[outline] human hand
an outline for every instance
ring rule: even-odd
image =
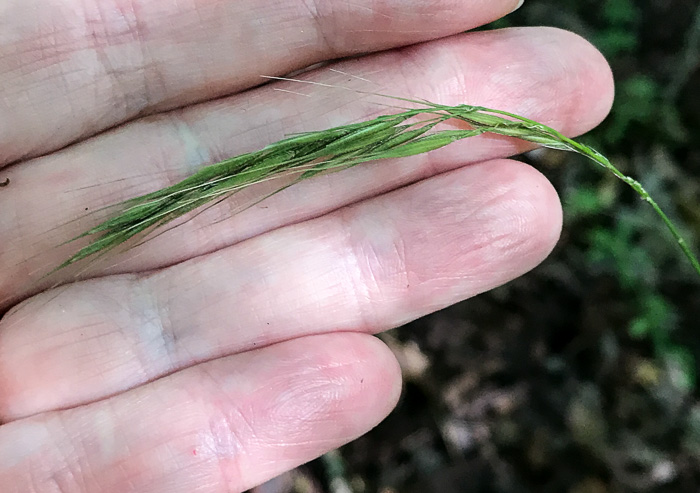
[[[41,275],[67,258],[76,246],[60,244],[86,229],[84,213],[177,181],[202,165],[258,148],[290,133],[321,129],[388,111],[365,95],[332,87],[274,83],[255,88],[262,75],[281,75],[326,60],[425,42],[414,46],[337,62],[302,75],[317,82],[453,104],[464,102],[514,111],[575,135],[591,128],[607,114],[613,89],[607,65],[592,47],[572,34],[544,28],[453,35],[506,14],[518,0],[451,2],[253,0],[90,2],[7,1],[0,9],[0,178],[11,180],[0,192],[0,311],[11,308],[0,323],[0,492],[216,492],[245,490],[364,434],[392,409],[400,391],[400,372],[391,353],[372,335],[507,282],[537,265],[551,251],[560,231],[561,215],[557,195],[540,174],[519,162],[499,159],[527,149],[524,143],[493,136],[476,137],[423,157],[369,164],[307,181],[237,215],[229,214],[265,191],[265,185],[239,195],[126,253],[80,271],[61,271],[53,281],[78,282],[31,297]]]

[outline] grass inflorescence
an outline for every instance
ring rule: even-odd
[[[524,117],[507,112],[478,106],[465,105],[447,106],[420,100],[393,98],[417,106],[394,114],[320,131],[296,134],[253,152],[242,154],[205,167],[179,183],[117,204],[118,213],[72,240],[89,237],[91,241],[54,270],[59,270],[77,262],[104,254],[118,247],[134,237],[151,232],[192,211],[214,204],[251,185],[284,175],[293,177],[293,184],[325,171],[346,169],[365,162],[416,155],[438,149],[456,141],[486,133],[518,138],[546,147],[581,154],[606,169],[628,185],[653,207],[696,271],[700,276],[700,263],[669,218],[638,182],[622,173],[604,156],[590,147],[569,138],[552,128]],[[437,126],[449,120],[464,122],[466,129],[445,129]]]

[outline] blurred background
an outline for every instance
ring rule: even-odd
[[[381,336],[400,359],[406,381],[402,401],[390,417],[372,432],[349,445],[255,490],[259,493],[557,492],[584,493],[629,492],[700,492],[700,383],[696,378],[700,356],[700,283],[652,209],[616,180],[575,156],[554,151],[536,151],[521,158],[546,173],[563,197],[566,227],[555,253],[535,271],[505,286]],[[610,61],[617,83],[616,104],[605,124],[581,139],[606,154],[623,172],[636,176],[673,218],[684,225],[683,232],[698,252],[700,236],[700,6],[697,0],[527,0],[521,10],[487,28],[546,24],[574,31],[594,43]]]

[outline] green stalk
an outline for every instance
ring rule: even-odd
[[[52,271],[52,273],[88,258],[96,258],[123,244],[134,237],[147,234],[196,209],[214,204],[251,185],[284,175],[295,176],[294,184],[322,172],[346,169],[362,163],[384,159],[408,157],[438,149],[456,141],[486,133],[491,133],[522,139],[545,147],[578,153],[597,163],[629,186],[656,211],[699,276],[700,263],[670,219],[637,181],[623,174],[599,152],[569,138],[552,128],[521,116],[504,111],[469,105],[448,106],[400,98],[391,98],[420,106],[391,115],[384,115],[371,120],[320,131],[294,135],[260,149],[207,166],[179,183],[116,205],[118,213],[70,241],[88,237],[93,240]],[[469,128],[464,130],[438,129],[438,125],[449,120],[457,120],[467,123]],[[277,193],[291,184],[272,192]]]
[[[556,130],[524,117],[504,111],[483,108],[486,111],[494,114],[503,115],[531,126],[543,129],[559,141],[553,145],[544,142],[540,144],[547,147],[575,152],[588,158],[603,167],[634,190],[644,201],[648,202],[664,223],[669,231],[696,272],[700,275],[700,262],[678,230],[675,225],[642,185],[636,180],[624,174],[611,163],[604,155],[592,148],[567,137]],[[559,142],[567,145],[566,150],[558,146]],[[537,141],[524,137],[519,137],[525,140]]]

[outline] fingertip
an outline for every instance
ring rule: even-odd
[[[364,339],[368,353],[372,357],[369,359],[376,362],[376,367],[379,371],[372,377],[381,383],[381,387],[385,390],[382,400],[383,409],[377,408],[377,417],[382,417],[375,422],[378,424],[395,408],[401,395],[403,385],[402,370],[396,357],[389,347],[382,341],[374,336],[367,336],[363,334],[359,334]]]
[[[571,134],[575,136],[586,132],[595,127],[605,119],[610,112],[614,101],[615,87],[613,72],[606,58],[589,40],[576,33],[556,28],[546,28],[553,36],[561,39],[562,55],[570,58],[568,63],[578,79],[575,91],[572,95],[569,110],[571,117]],[[582,115],[577,121],[576,115]]]
[[[512,160],[502,160],[504,163],[493,163],[497,165],[505,165],[519,168],[517,172],[522,174],[522,181],[524,186],[518,188],[517,193],[521,195],[522,204],[529,204],[533,212],[526,217],[531,224],[527,230],[537,232],[530,237],[534,241],[532,261],[530,268],[534,268],[547,258],[555,247],[560,237],[563,224],[563,214],[559,194],[550,181],[537,169],[521,162]]]
[[[255,485],[291,467],[304,463],[362,436],[380,423],[394,409],[401,391],[401,371],[393,353],[376,337],[361,333],[342,332],[303,337],[263,349],[261,353],[274,360],[265,365],[270,373],[265,378],[265,370],[256,376],[265,385],[248,400],[245,423],[253,423],[251,429],[240,437],[248,452],[237,463],[238,470],[253,471],[264,465],[265,476],[253,473],[244,479],[247,486]]]
[[[487,232],[483,241],[489,248],[471,248],[482,255],[480,263],[471,258],[473,275],[486,280],[490,275],[492,280],[484,284],[480,291],[492,288],[528,272],[545,260],[555,247],[561,234],[563,215],[558,193],[546,177],[533,167],[518,161],[507,159],[500,159],[472,166],[473,180],[485,183],[480,198],[479,212],[472,217],[478,229]],[[478,276],[482,268],[484,276]]]
[[[323,348],[323,352],[318,355],[318,367],[321,372],[328,370],[334,372],[336,368],[342,368],[346,388],[342,394],[336,394],[340,398],[338,408],[342,410],[343,418],[351,419],[350,425],[353,429],[348,431],[355,437],[360,436],[378,424],[392,411],[399,399],[402,387],[401,369],[392,351],[380,340],[374,336],[363,333],[349,332],[311,336],[317,346]]]
[[[564,133],[573,136],[578,136],[594,128],[604,120],[611,110],[614,98],[614,78],[609,63],[603,55],[591,42],[580,35],[570,31],[553,27],[538,27],[536,28],[515,28],[524,33],[535,43],[539,42],[543,48],[539,57],[541,64],[536,70],[544,70],[549,72],[549,77],[545,80],[546,86],[552,93],[548,104],[559,106],[559,110],[550,112],[559,121],[554,124]],[[561,77],[567,84],[556,84],[556,79]]]
[[[599,124],[610,111],[614,96],[614,84],[611,69],[606,59],[595,46],[578,34],[554,27],[518,27],[465,34],[463,38],[457,37],[446,44],[446,49],[452,49],[459,53],[458,62],[469,61],[473,67],[475,60],[488,70],[471,70],[461,77],[459,94],[452,95],[455,101],[466,102],[512,111],[545,123],[569,135],[574,136],[587,132]],[[498,65],[498,70],[493,69],[494,59]]]

